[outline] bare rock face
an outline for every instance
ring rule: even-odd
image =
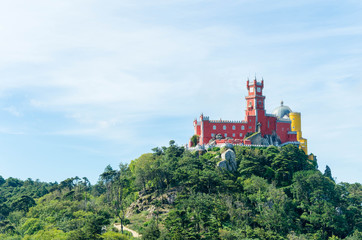
[[[126,211],[126,217],[129,217],[135,214],[139,214],[146,211],[147,213],[147,217],[148,219],[154,217],[154,215],[156,210],[160,213],[158,214],[168,213],[171,205],[173,204],[176,198],[178,190],[175,188],[173,188],[167,191],[167,192],[160,195],[153,193],[148,193],[145,191],[140,192],[139,199],[131,204]],[[156,201],[160,203],[162,203],[157,208]]]
[[[224,169],[230,171],[236,171],[237,169],[236,156],[233,150],[232,149],[228,149],[228,150],[221,154],[222,161],[221,161],[217,164],[219,168]]]
[[[276,133],[277,132],[273,131],[272,135],[264,135],[264,137],[263,138],[260,132],[256,134],[249,138],[252,144],[257,145],[271,146],[269,145],[279,146],[281,143],[281,141],[279,137]]]

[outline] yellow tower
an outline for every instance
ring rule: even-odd
[[[289,112],[289,117],[291,120],[291,131],[293,131],[297,132],[297,141],[299,141],[300,145],[300,149],[301,149],[306,153],[304,154],[308,154],[307,143],[307,139],[306,139],[302,137],[301,124],[301,114],[298,112],[291,112],[290,114]]]

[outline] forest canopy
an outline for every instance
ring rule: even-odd
[[[5,179],[0,176],[0,239],[134,239],[128,231],[120,232],[114,228],[114,223],[118,223],[121,228],[127,225],[142,234],[142,239],[362,239],[362,187],[360,183],[335,183],[329,166],[323,174],[318,170],[316,161],[310,161],[303,151],[292,145],[280,147],[254,148],[242,146],[234,146],[237,169],[231,172],[217,167],[221,154],[226,148],[215,148],[204,151],[191,152],[171,141],[169,146],[156,148],[134,160],[129,164],[120,164],[118,169],[107,166],[95,185],[91,185],[87,178],[72,177],[58,183],[46,183],[29,179],[24,181],[14,178]]]

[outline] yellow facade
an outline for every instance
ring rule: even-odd
[[[297,132],[297,141],[299,141],[300,145],[299,144],[300,148],[301,149],[306,153],[304,154],[308,154],[307,143],[307,139],[306,139],[302,137],[301,124],[301,114],[298,112],[291,112],[290,114],[289,112],[289,117],[291,120],[291,131],[293,131]]]

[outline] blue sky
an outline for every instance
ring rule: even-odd
[[[88,1],[83,0],[41,1],[12,0],[1,3],[0,15],[0,174],[4,177],[32,178],[44,181],[61,181],[68,177],[87,176],[94,184],[108,163],[116,168],[121,161],[127,163],[155,147],[165,145],[173,138],[179,144],[185,144],[193,133],[192,120],[202,112],[214,119],[240,120],[244,118],[245,100],[245,81],[256,76],[265,80],[266,109],[270,113],[283,100],[291,109],[302,113],[303,136],[308,139],[309,150],[317,155],[320,171],[329,165],[337,181],[362,182],[361,168],[362,68],[362,2],[357,0],[337,1],[258,1],[254,0],[228,1],[177,0],[133,1]]]

